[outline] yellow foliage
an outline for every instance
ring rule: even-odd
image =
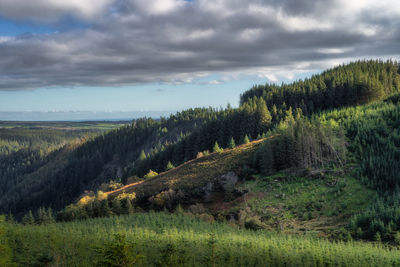
[[[87,195],[83,197],[78,201],[78,205],[86,205],[90,203],[94,200],[94,196]]]
[[[151,170],[143,177],[147,179],[147,178],[151,178],[156,176],[159,174],[157,172]]]
[[[117,195],[117,197],[116,198],[120,200],[125,199],[133,200],[137,197],[136,196],[135,192],[129,193],[122,192],[124,193]]]
[[[100,190],[97,192],[97,196],[96,198],[101,201],[102,200],[107,199],[107,194]]]

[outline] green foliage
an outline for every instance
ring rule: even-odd
[[[243,139],[242,144],[246,144],[250,143],[250,139],[249,139],[248,135],[245,135]]]
[[[36,223],[39,224],[45,224],[54,223],[55,221],[53,215],[52,209],[50,208],[47,209],[47,211],[44,207],[40,207],[37,213],[37,218]],[[33,224],[29,222],[32,220],[31,213],[30,215],[28,211],[27,217],[28,216],[26,225],[27,224]]]
[[[25,225],[31,225],[35,224],[35,219],[31,210],[29,210],[29,212],[24,215],[22,219],[22,223]]]
[[[168,161],[166,168],[167,171],[172,169],[176,167],[170,162],[172,161]]]
[[[151,156],[160,152],[164,151],[165,147],[173,144],[181,140],[195,129],[214,118],[218,111],[213,109],[189,109],[156,121],[149,118],[138,119],[115,130],[109,130],[123,124],[113,123],[49,123],[36,130],[35,125],[26,129],[18,128],[0,129],[0,197],[0,212],[25,213],[30,209],[36,210],[43,206],[51,207],[57,211],[72,202],[94,184],[101,184],[112,180],[119,181],[121,178],[124,182],[128,178],[127,174],[133,166],[138,167],[142,161],[138,161],[142,150],[147,152]],[[166,161],[174,159],[168,159],[157,166],[157,171],[164,170]],[[143,171],[138,176],[142,176],[148,172],[150,166],[143,165]]]
[[[397,231],[394,236],[394,240],[396,245],[400,246],[400,232],[398,231]]]
[[[161,249],[160,254],[161,254],[161,258],[158,263],[157,266],[176,267],[180,266],[184,266],[188,259],[187,258],[187,254],[183,242],[178,242],[180,243],[170,243],[166,244],[165,248]]]
[[[123,209],[122,211],[121,203],[120,199],[116,198],[115,197],[112,201],[112,213],[116,215],[120,215],[123,214]]]
[[[289,84],[278,85],[270,84],[255,86],[253,88],[241,95],[241,106],[257,97],[262,97],[265,101],[266,105],[270,107],[275,106],[278,110],[283,106],[291,107],[294,109],[301,108],[305,115],[310,115],[319,111],[345,106],[369,103],[369,102],[381,99],[394,93],[399,92],[400,86],[400,76],[398,72],[399,67],[397,62],[389,61],[367,60],[369,61],[358,61],[346,65],[342,65],[326,71],[319,75],[315,75],[308,79],[302,80]],[[279,111],[272,112],[273,115]]]
[[[16,266],[12,259],[12,251],[8,244],[8,241],[6,235],[5,218],[5,216],[0,216],[0,267],[11,267]]]
[[[349,149],[358,164],[355,173],[362,182],[378,191],[380,196],[373,204],[364,211],[354,216],[349,225],[354,237],[375,240],[379,238],[383,241],[395,242],[395,230],[400,229],[399,218],[400,211],[398,199],[399,199],[398,187],[400,189],[400,182],[398,173],[400,172],[400,125],[399,123],[400,111],[396,95],[384,102],[338,110],[328,112],[320,116],[322,121],[334,121],[341,124],[346,130],[346,134],[350,141]]]
[[[227,147],[231,149],[235,148],[236,146],[235,139],[234,141],[233,137],[231,137],[228,143]]]
[[[146,179],[154,177],[158,175],[158,173],[154,171],[150,170],[149,171],[143,178]]]
[[[390,195],[385,198],[380,197],[371,204],[368,208],[352,217],[349,226],[352,231],[354,236],[360,238],[371,240],[376,240],[376,233],[379,232],[381,240],[385,241],[396,242],[397,231],[400,230],[400,218],[399,193]]]
[[[254,165],[260,169],[266,174],[271,174],[277,171],[293,167],[311,170],[312,169],[326,167],[343,166],[346,154],[345,137],[342,129],[338,127],[333,123],[322,123],[316,120],[310,122],[304,119],[291,122],[271,135],[272,137],[264,141],[264,145],[256,152],[254,159]]]
[[[213,152],[220,153],[224,152],[223,151],[223,148],[220,148],[218,142],[215,142],[213,149]]]
[[[37,261],[38,254],[52,259],[51,265],[58,266],[93,266],[96,262],[101,266],[114,266],[128,264],[138,264],[142,266],[157,266],[169,263],[173,266],[247,266],[329,266],[333,264],[340,266],[395,266],[400,265],[399,250],[395,248],[388,248],[363,242],[333,242],[308,235],[300,236],[281,235],[263,230],[256,231],[233,228],[225,224],[216,223],[210,224],[189,216],[175,215],[164,213],[149,213],[62,223],[44,226],[29,226],[13,225],[9,226],[10,246],[14,252],[19,252],[15,256],[15,261],[22,266],[28,266]],[[137,255],[143,255],[139,264]],[[99,250],[87,249],[94,246]]]
[[[145,150],[141,150],[138,160],[141,161],[145,160],[147,157],[147,156],[144,151]]]
[[[338,226],[349,222],[352,216],[366,209],[375,196],[374,190],[369,189],[356,178],[339,173],[330,172],[318,177],[313,177],[295,176],[282,172],[271,176],[257,175],[252,179],[240,185],[239,190],[247,191],[255,197],[250,197],[241,206],[237,207],[246,211],[243,221],[252,220],[258,223],[260,227],[277,229],[282,232],[303,234],[298,228],[303,228],[307,231],[318,232],[325,234],[330,234],[331,230],[336,230]],[[316,228],[314,225],[324,225],[324,229]],[[234,211],[227,210],[227,214]],[[308,223],[309,219],[314,222]],[[278,226],[282,224],[282,229]]]
[[[375,104],[344,109],[330,112],[323,116],[327,120],[334,120],[340,122],[346,130],[348,137],[351,141],[350,149],[355,155],[360,164],[357,173],[361,180],[370,186],[375,188],[382,192],[395,190],[399,186],[400,158],[400,126],[398,122],[400,114],[400,106],[391,102],[384,102]]]
[[[128,242],[125,235],[120,233],[116,233],[118,234],[114,234],[114,239],[107,242],[104,246],[95,248],[95,251],[99,254],[98,259],[97,266],[102,267],[131,267],[137,265],[143,257],[142,255],[138,254],[134,254],[134,249],[135,247],[133,243]]]
[[[120,200],[121,202],[121,211],[123,211],[119,214],[132,214],[134,213],[134,209],[132,205],[131,199],[129,198],[124,198]]]

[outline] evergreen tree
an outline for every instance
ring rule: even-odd
[[[166,168],[167,171],[172,169],[176,167],[170,162],[172,161],[168,161]]]
[[[215,152],[219,153],[223,152],[223,149],[219,147],[219,145],[217,141],[216,141],[213,148],[213,152]]]
[[[3,227],[3,223],[5,220],[4,216],[0,216],[0,266],[3,267],[12,267],[17,266],[12,260],[12,249],[9,247],[7,239],[5,235],[6,230],[4,226]]]
[[[270,141],[268,139],[263,145],[262,153],[261,157],[262,160],[260,166],[264,174],[269,175],[273,174],[274,170],[275,172],[275,167],[274,156],[272,146]]]
[[[47,213],[48,223],[55,223],[55,219],[54,218],[52,209],[50,207],[47,209]]]
[[[112,201],[112,210],[113,214],[117,215],[121,215],[122,214],[122,210],[120,200],[118,198],[114,198]]]
[[[22,219],[22,223],[25,225],[34,225],[35,223],[35,219],[31,210],[29,210],[29,212],[24,215]]]
[[[132,205],[131,200],[127,198],[125,198],[121,200],[121,206],[123,215],[124,214],[132,214],[134,213],[134,209]]]
[[[231,137],[228,143],[227,147],[231,149],[232,149],[236,147],[235,140],[234,141],[233,137]]]
[[[7,222],[11,224],[14,224],[15,222],[15,220],[13,215],[10,211],[7,217]]]
[[[141,150],[140,154],[138,159],[140,160],[138,161],[144,161],[147,157],[144,151],[145,150]]]
[[[111,210],[109,206],[109,203],[107,199],[104,199],[101,201],[100,210],[99,216],[102,217],[108,217],[112,214]]]
[[[246,144],[250,143],[250,139],[249,139],[248,135],[245,135],[244,139],[243,137],[243,142],[241,143]]]
[[[101,210],[101,201],[97,198],[95,198],[90,204],[89,206],[91,207],[92,214],[93,215],[89,217],[100,217],[102,213]]]
[[[40,207],[42,208],[39,208],[38,213],[38,221],[37,219],[38,224],[47,224],[48,222],[48,215],[44,207]]]
[[[268,127],[270,126],[272,121],[272,117],[263,98],[259,98],[259,100],[257,104],[257,115],[259,120],[261,124],[260,126]],[[262,128],[261,131],[263,130]]]

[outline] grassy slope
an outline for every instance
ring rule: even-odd
[[[261,217],[262,221],[270,227],[273,228],[277,227],[281,231],[288,233],[311,232],[322,234],[330,234],[337,229],[347,224],[350,217],[354,214],[364,209],[375,195],[373,191],[360,184],[358,180],[348,175],[342,176],[336,185],[331,185],[332,180],[337,180],[338,176],[332,175],[320,178],[292,177],[283,173],[279,173],[275,175],[267,177],[259,176],[254,180],[245,183],[240,186],[249,191],[246,201],[232,209],[248,209],[254,214]],[[226,212],[232,212],[231,209]]]
[[[144,181],[128,185],[118,190],[106,193],[112,197],[113,197],[123,192],[130,193],[135,192],[137,197],[150,196],[169,189],[178,190],[176,189],[192,190],[203,186],[224,174],[230,171],[236,170],[248,162],[251,158],[258,144],[260,144],[261,140],[257,140],[245,145],[239,146],[233,149],[227,149],[221,153],[212,153],[209,155],[189,161],[169,171],[159,174],[159,175]]]
[[[375,195],[373,191],[362,185],[358,180],[347,174],[342,177],[340,173],[329,174],[316,178],[294,176],[284,173],[279,173],[273,176],[265,177],[261,175],[255,175],[253,180],[240,182],[237,189],[249,193],[230,201],[225,201],[223,196],[214,198],[213,202],[205,204],[207,213],[226,218],[232,215],[240,222],[240,212],[245,213],[244,218],[258,217],[268,229],[276,229],[289,233],[315,232],[321,235],[331,234],[344,225],[348,224],[348,219],[354,214],[363,210]],[[207,156],[193,160],[179,166],[174,169],[144,181],[128,185],[120,189],[106,193],[112,198],[122,193],[130,193],[135,192],[139,199],[144,199],[170,189],[176,190],[194,191],[230,171],[236,171],[250,160],[255,150],[262,140],[257,140],[249,144],[240,146],[233,149],[227,149],[222,153],[213,153]],[[337,184],[331,185],[337,179]]]
[[[9,226],[9,245],[13,250],[16,262],[23,266],[94,266],[97,260],[103,256],[95,254],[94,247],[103,245],[113,239],[113,233],[121,233],[127,236],[128,240],[137,244],[131,253],[139,253],[145,257],[139,266],[400,266],[400,260],[397,249],[390,250],[379,245],[368,244],[359,242],[349,243],[333,242],[308,236],[299,236],[281,235],[263,231],[254,231],[234,229],[225,224],[216,223],[210,224],[188,216],[174,215],[163,213],[148,213],[117,217],[92,219],[67,223],[60,223],[43,226],[25,226],[15,225]],[[211,239],[211,234],[215,235],[214,241],[210,243]]]

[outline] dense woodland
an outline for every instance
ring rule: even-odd
[[[398,91],[400,87],[400,80],[398,63],[390,61],[384,62],[383,61],[360,61],[336,67],[307,79],[289,84],[276,85],[270,84],[256,86],[244,93],[241,97],[240,101],[242,105],[255,97],[262,97],[265,101],[268,107],[274,109],[274,104],[278,109],[282,106],[292,107],[292,109],[301,108],[304,114],[311,114],[323,110],[341,107],[368,103],[377,100],[382,99]]]

